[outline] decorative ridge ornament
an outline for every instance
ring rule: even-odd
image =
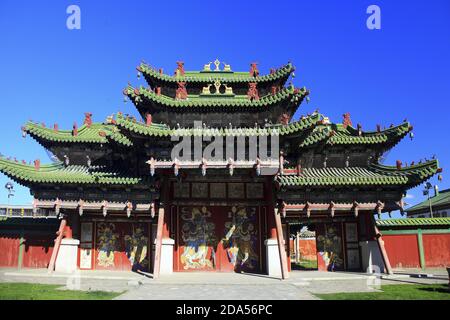
[[[257,87],[257,83],[256,82],[252,82],[250,83],[249,84],[249,90],[248,88],[247,96],[249,100],[259,100],[259,95]]]
[[[93,122],[92,120],[92,116],[93,114],[89,112],[88,112],[86,113],[85,114],[84,125],[85,125],[89,128],[91,128]]]
[[[152,115],[149,113],[147,113],[146,116],[146,125],[147,127],[152,125]]]
[[[217,58],[214,62],[210,62],[204,65],[202,72],[232,72],[231,67],[230,65],[220,61]],[[211,64],[214,64],[215,68],[213,71],[211,68]],[[223,64],[223,68],[221,71],[220,66],[222,64]]]
[[[280,117],[280,120],[279,120],[281,124],[285,126],[289,124],[290,118],[290,117],[287,113],[283,113]]]
[[[72,133],[73,136],[78,136],[78,126],[76,122],[74,122]]]
[[[255,77],[259,76],[259,72],[258,67],[257,68],[258,63],[254,62],[250,64],[250,69],[249,73],[251,77]]]
[[[182,61],[178,61],[176,63],[177,65],[177,69],[175,71],[175,75],[178,76],[184,76],[185,74],[184,66],[184,62]]]
[[[350,116],[350,112],[349,114],[348,112],[343,115],[343,124],[344,128],[347,128],[348,126],[352,126],[352,122]]]
[[[174,97],[178,100],[186,100],[188,96],[186,88],[186,82],[179,82],[177,83],[178,87],[176,91],[176,97]]]
[[[39,171],[40,169],[41,164],[40,159],[36,159],[35,161],[34,159],[34,167],[36,171]]]
[[[220,62],[217,58],[214,62],[215,67],[214,71],[220,71]]]

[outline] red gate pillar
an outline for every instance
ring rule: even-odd
[[[274,199],[271,179],[269,178],[266,183],[266,194],[269,204],[267,207],[267,238],[265,242],[266,250],[266,262],[267,272],[269,276],[280,277],[283,279],[287,279],[288,277],[287,258],[285,249],[281,218],[274,206]]]
[[[284,280],[288,278],[289,278],[288,268],[287,263],[287,256],[285,248],[285,242],[284,238],[283,233],[281,218],[279,211],[279,210],[275,209],[274,212],[275,219],[276,225],[276,229],[280,259],[282,278]]]
[[[55,239],[55,243],[54,247],[50,261],[48,268],[49,273],[54,271],[55,265],[56,260],[60,246],[64,233],[67,223],[67,219],[64,217],[61,221],[59,229],[57,233],[56,232],[57,238]]]
[[[388,274],[393,274],[393,272],[388,255],[387,254],[384,244],[384,242],[382,239],[382,235],[378,228],[377,229],[375,218],[371,215],[374,233],[383,261],[386,270]]]

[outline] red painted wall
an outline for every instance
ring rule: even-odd
[[[423,234],[423,243],[426,267],[441,267],[450,266],[450,234]]]
[[[300,239],[299,242],[300,256],[302,260],[315,260],[317,259],[317,255],[316,240],[314,239]]]
[[[0,235],[0,267],[17,267],[18,265],[19,242],[20,240],[19,238],[12,235]]]
[[[409,267],[414,268],[420,268],[420,262],[417,235],[385,235],[381,238],[384,240],[386,250],[392,267],[395,268],[405,268]]]
[[[53,250],[54,241],[44,236],[36,236],[38,235],[30,236],[25,235],[25,239],[26,237],[25,246],[23,252],[23,268],[47,268],[50,261]]]

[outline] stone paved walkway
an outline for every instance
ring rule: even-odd
[[[374,284],[448,283],[448,278],[443,272],[423,273],[421,278],[417,276],[421,273],[408,274],[404,272],[391,276],[386,276],[377,283],[375,277],[362,273],[336,272],[332,273],[315,271],[301,272],[292,272],[289,279],[284,281],[262,275],[218,273],[175,273],[170,276],[163,276],[153,281],[150,275],[142,275],[134,273],[126,272],[82,271],[73,276],[65,274],[48,274],[46,270],[34,270],[0,269],[0,282],[29,282],[61,285],[62,289],[93,290],[124,292],[116,299],[123,300],[151,300],[155,299],[174,300],[272,300],[292,300],[315,299],[314,293],[362,292],[377,290]]]

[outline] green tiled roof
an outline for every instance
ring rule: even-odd
[[[258,108],[266,108],[279,103],[282,101],[288,101],[292,103],[298,104],[308,95],[308,91],[305,89],[300,89],[296,93],[293,86],[287,87],[284,88],[274,95],[270,94],[260,98],[259,100],[249,100],[246,95],[240,96],[236,96],[233,98],[202,98],[191,96],[185,100],[177,100],[168,96],[158,95],[153,91],[143,87],[142,86],[136,90],[131,86],[123,90],[138,107],[142,104],[151,103],[171,108],[178,108],[182,109],[187,108],[208,108],[212,107],[223,108],[249,108],[253,109]]]
[[[92,124],[90,127],[84,125],[78,128],[78,134],[73,136],[72,130],[55,130],[51,128],[47,128],[32,122],[28,122],[25,127],[25,131],[38,141],[44,141],[64,143],[94,143],[105,144],[112,140],[120,144],[131,147],[132,143],[127,137],[122,134],[118,128],[112,125],[97,123]]]
[[[160,82],[188,82],[211,83],[218,80],[224,83],[251,82],[263,83],[264,82],[274,82],[280,79],[287,78],[295,69],[291,63],[288,64],[276,70],[274,73],[255,77],[250,76],[249,72],[234,72],[212,71],[208,72],[200,71],[186,71],[184,76],[171,76],[166,74],[162,74],[157,70],[142,62],[139,67],[138,67],[145,77],[152,80]]]
[[[182,129],[171,129],[164,125],[158,124],[153,124],[149,126],[132,118],[126,117],[120,114],[117,115],[116,122],[117,126],[143,136],[153,136],[160,137],[173,135],[184,136],[216,135],[221,136],[258,136],[274,134],[282,135],[289,135],[310,128],[323,118],[318,112],[297,121],[284,126],[282,125],[278,125],[265,128],[233,128],[203,129],[190,128]]]
[[[65,166],[61,163],[42,165],[39,170],[32,166],[4,159],[0,159],[0,171],[12,179],[25,185],[37,183],[81,184],[118,185],[134,185],[138,184],[143,180],[140,178],[130,177],[114,172],[107,172],[101,167],[93,167],[89,168],[85,166],[73,165]]]
[[[300,147],[305,147],[314,145],[318,143],[325,142],[330,145],[355,144],[380,144],[387,143],[394,144],[399,141],[413,129],[408,122],[403,123],[403,124],[377,132],[368,132],[362,131],[360,135],[357,129],[350,127],[344,128],[343,124],[329,124],[316,127],[310,135],[305,138],[300,145]]]
[[[446,189],[439,192],[439,194],[430,198],[431,203],[432,207],[446,207],[450,208],[450,189]],[[430,203],[429,203],[428,199],[411,207],[406,210],[404,210],[410,214],[415,212],[424,211],[429,211],[429,207]]]
[[[395,167],[390,167],[373,164],[366,168],[362,167],[334,168],[302,168],[300,175],[279,175],[276,179],[281,186],[292,187],[314,186],[351,185],[401,185],[410,186],[418,184],[434,175],[438,170],[438,162],[435,160],[422,165],[413,167],[406,168],[399,170]]]
[[[411,227],[426,226],[443,225],[450,226],[450,218],[413,218],[395,219],[377,220],[376,222],[377,226],[382,227]]]

